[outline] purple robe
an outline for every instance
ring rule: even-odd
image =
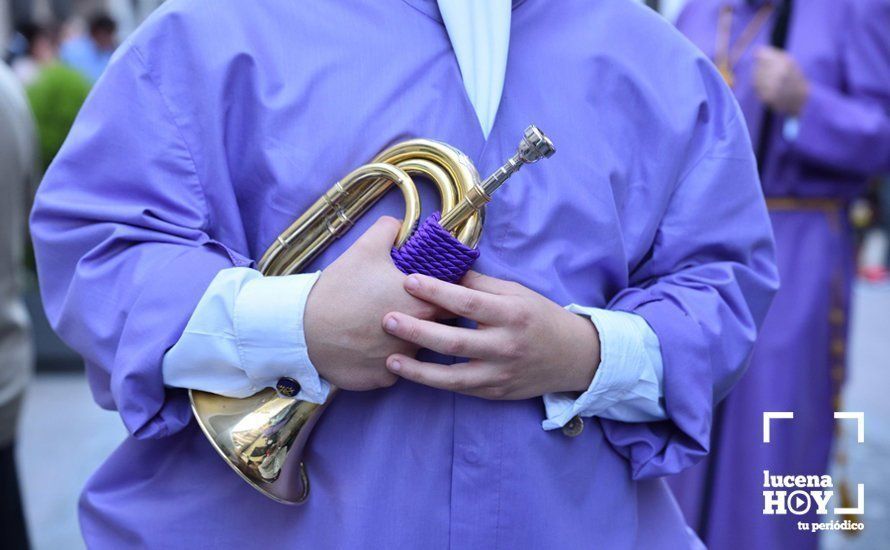
[[[851,286],[854,271],[852,238],[845,205],[863,191],[868,174],[890,167],[890,2],[879,0],[798,0],[794,4],[786,49],[800,65],[811,85],[810,97],[798,118],[798,136],[783,136],[785,118],[776,116],[763,166],[763,188],[769,202],[782,286],[765,321],[748,371],[716,413],[712,457],[670,481],[689,521],[710,548],[816,548],[818,536],[797,528],[797,522],[828,521],[817,514],[764,516],[763,473],[803,475],[827,473],[835,424],[832,411],[844,409],[837,400],[845,369],[845,343]],[[761,3],[752,6],[741,0],[693,0],[679,17],[678,27],[709,56],[715,57],[720,9],[728,3],[735,5],[731,35],[734,42],[752,20]],[[753,87],[754,52],[770,40],[773,21],[769,22],[735,67],[735,92],[758,150],[765,110]],[[768,411],[794,411],[795,420],[772,423],[770,444],[763,443],[762,413]]]
[[[102,407],[118,410],[131,434],[89,481],[79,502],[83,535],[91,548],[153,547],[446,548],[681,548],[690,544],[688,529],[663,477],[689,467],[707,452],[713,395],[724,395],[740,375],[776,284],[772,239],[747,135],[736,104],[709,62],[660,17],[633,3],[572,1],[555,8],[545,0],[515,1],[504,95],[488,141],[483,136],[434,1],[262,2],[245,8],[240,0],[167,2],[119,51],[90,97],[37,197],[32,226],[48,317],[65,340],[84,355],[94,396]],[[393,142],[419,136],[442,140],[466,152],[484,174],[501,165],[528,123],[538,124],[558,145],[556,157],[521,172],[500,190],[488,209],[477,270],[521,283],[564,305],[572,302],[634,312],[646,318],[662,343],[666,421],[640,425],[593,419],[576,439],[541,429],[542,400],[489,401],[401,382],[386,390],[341,393],[316,425],[306,457],[313,493],[301,508],[278,504],[256,493],[223,464],[192,421],[186,394],[163,386],[160,358],[176,342],[208,283],[221,268],[251,265],[275,237],[337,179]],[[380,215],[403,212],[398,193],[391,193],[309,268],[327,265]],[[422,197],[428,211],[438,202],[425,184]]]

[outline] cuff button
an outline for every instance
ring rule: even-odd
[[[300,384],[295,379],[288,377],[281,377],[276,383],[276,390],[280,396],[292,398],[298,394],[301,388]]]
[[[562,429],[562,433],[569,437],[576,437],[581,434],[584,428],[584,421],[578,416],[574,416]]]

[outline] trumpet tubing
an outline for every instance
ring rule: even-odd
[[[405,200],[405,213],[395,245],[398,249],[407,241],[418,223],[421,209],[420,198],[412,176],[425,176],[436,186],[441,202],[441,225],[464,245],[475,247],[481,236],[485,205],[494,191],[522,166],[550,156],[555,150],[549,139],[532,125],[525,132],[517,153],[492,175],[482,182],[477,171],[465,154],[446,144],[428,139],[415,139],[399,143],[384,150],[369,163],[354,170],[336,183],[272,242],[257,265],[265,276],[281,276],[299,272],[322,251],[343,234],[374,204],[395,185]],[[294,398],[294,388],[280,381],[278,388],[265,390],[245,399],[230,398],[197,390],[189,392],[194,415],[200,427],[220,456],[249,484],[269,497],[283,503],[296,504],[304,502],[309,494],[309,478],[302,459],[303,451],[313,427],[338,390],[333,386],[325,404],[317,404]]]

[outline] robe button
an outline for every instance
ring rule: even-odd
[[[301,388],[300,384],[294,379],[290,377],[281,377],[276,383],[276,390],[280,396],[291,398],[297,395]]]
[[[584,428],[584,421],[578,416],[574,416],[562,429],[562,433],[569,437],[576,437],[581,434]]]

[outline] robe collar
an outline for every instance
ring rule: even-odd
[[[438,7],[437,0],[402,0],[402,1],[440,23],[445,25]],[[513,11],[527,0],[512,0]]]

